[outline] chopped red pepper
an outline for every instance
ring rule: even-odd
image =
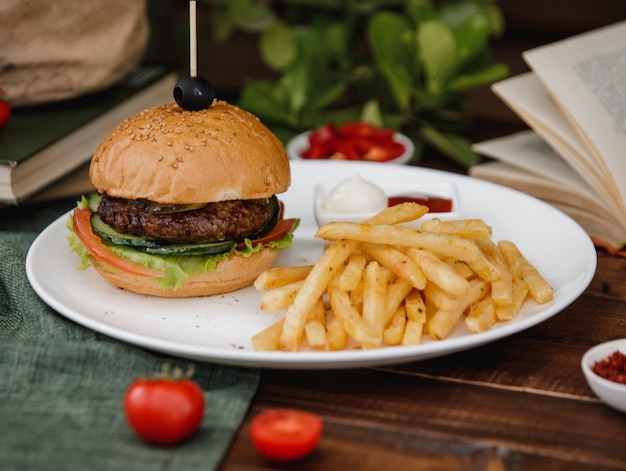
[[[626,384],[626,355],[625,355],[619,351],[616,351],[604,359],[595,363],[592,369],[598,375],[608,380],[619,383]]]
[[[325,125],[309,134],[309,148],[302,153],[302,157],[306,159],[360,160],[383,162],[399,157],[405,150],[404,145],[393,140],[395,130],[387,128],[381,128],[365,122],[354,122],[344,124],[338,127],[332,124]]]

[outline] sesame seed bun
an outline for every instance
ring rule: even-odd
[[[252,114],[224,101],[215,100],[210,108],[197,111],[186,111],[176,104],[168,104],[148,109],[124,121],[111,132],[97,148],[90,166],[90,181],[99,192],[126,199],[144,199],[165,204],[187,204],[263,198],[286,191],[290,184],[290,167],[284,147],[275,135]]]
[[[90,262],[102,278],[114,286],[123,289],[140,294],[162,297],[176,298],[189,297],[201,297],[231,292],[251,285],[260,273],[273,266],[279,255],[280,251],[268,247],[247,257],[233,256],[219,263],[215,272],[207,272],[187,278],[178,289],[163,288],[156,279],[130,274],[113,268],[90,255]]]

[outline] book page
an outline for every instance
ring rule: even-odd
[[[573,127],[565,117],[547,91],[544,85],[534,73],[529,72],[492,84],[492,90],[531,127],[557,151],[580,176],[605,200],[614,200],[613,206],[616,208],[621,206],[616,202],[621,200],[617,186],[607,185],[607,181],[612,181],[610,174],[604,173],[595,161],[593,156]],[[542,166],[536,168],[541,171]],[[626,206],[624,212],[626,216]]]
[[[552,181],[567,185],[589,194],[595,194],[592,189],[569,164],[562,159],[560,155],[532,130],[526,130],[513,134],[473,144],[473,149],[478,153],[493,158],[517,168],[539,175]]]
[[[607,184],[616,186],[623,204],[626,204],[626,159],[623,154],[626,147],[626,66],[626,20],[619,23],[528,51],[523,54],[525,60],[542,81],[596,158],[599,167],[607,174],[611,176],[613,181],[607,179]]]
[[[471,176],[507,186],[540,199],[572,217],[590,236],[602,241],[612,247],[620,249],[625,241],[626,221],[616,220],[615,213],[607,210],[602,201],[591,195],[579,192],[576,188],[551,181],[538,174],[527,171],[503,162],[493,161],[471,167],[469,172]]]

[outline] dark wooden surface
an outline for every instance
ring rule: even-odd
[[[533,328],[479,348],[435,359],[386,367],[323,371],[264,370],[260,387],[247,416],[222,466],[222,470],[314,469],[327,471],[399,469],[456,470],[595,470],[626,469],[626,416],[601,403],[588,387],[580,368],[580,361],[585,351],[597,343],[626,336],[626,260],[598,251],[598,268],[592,282],[584,294],[556,316]],[[277,466],[261,458],[252,447],[249,434],[250,419],[263,410],[274,407],[293,407],[315,412],[323,418],[325,429],[318,449],[304,461],[290,466]],[[514,131],[520,128],[519,124],[481,122],[472,130],[472,137],[477,140]],[[460,172],[440,159],[427,158],[421,165]]]

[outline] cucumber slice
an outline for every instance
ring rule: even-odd
[[[143,247],[151,247],[163,245],[156,240],[138,236],[120,233],[102,221],[99,215],[94,212],[90,217],[90,221],[94,232],[103,239],[118,245],[124,245],[136,248]]]
[[[234,241],[224,241],[220,242],[216,242],[200,244],[190,244],[186,245],[178,244],[148,247],[136,247],[136,250],[155,255],[182,255],[186,256],[205,255],[211,255],[225,252],[231,249],[234,244]]]

